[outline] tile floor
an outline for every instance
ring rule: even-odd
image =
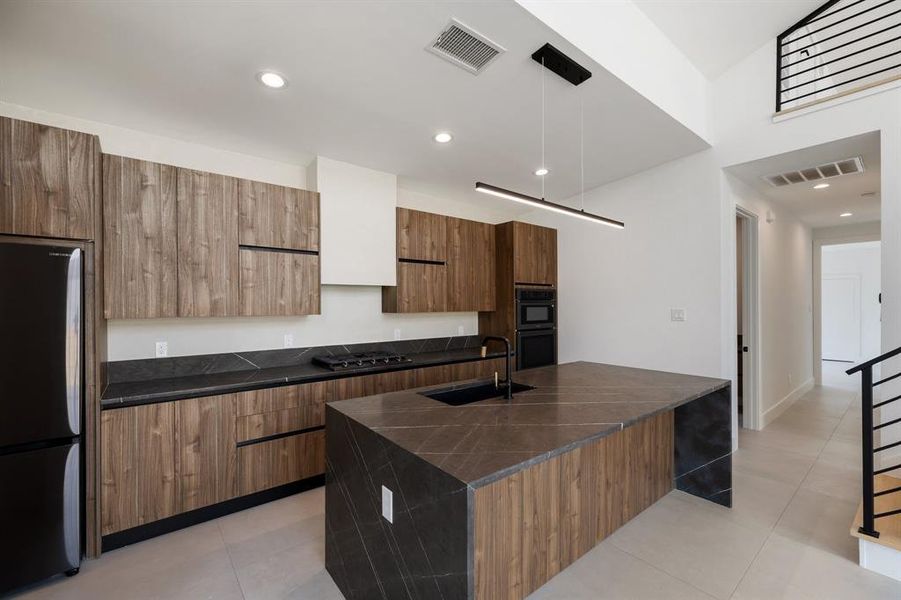
[[[734,506],[731,511],[674,490],[532,595],[531,600],[570,599],[806,599],[901,598],[901,583],[857,567],[857,542],[848,533],[859,495],[859,406],[854,381],[842,375],[839,364],[824,363],[824,386],[809,392],[763,432],[741,430],[739,451],[734,455]],[[58,579],[23,592],[22,598],[103,598],[330,599],[342,597],[323,568],[323,489],[318,489],[121,549],[84,564],[78,577]]]

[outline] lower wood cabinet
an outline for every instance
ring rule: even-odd
[[[101,413],[102,536],[217,503],[325,473],[324,416],[326,402],[476,378],[488,378],[504,369],[503,358],[381,373],[221,395],[106,410]]]

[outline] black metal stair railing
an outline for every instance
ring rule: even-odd
[[[825,99],[901,76],[901,0],[830,0],[777,37],[776,56],[776,111],[799,107],[809,102]]]
[[[901,486],[875,492],[874,486],[875,476],[901,468],[901,463],[877,469],[874,468],[874,458],[877,453],[900,446],[901,440],[875,447],[874,442],[875,432],[896,424],[901,423],[901,417],[873,425],[874,410],[901,399],[901,394],[874,404],[873,397],[874,388],[889,382],[901,376],[900,372],[873,382],[873,368],[887,360],[901,354],[901,347],[846,370],[847,375],[861,372],[862,451],[862,523],[858,530],[862,534],[877,538],[879,534],[875,527],[876,519],[887,517],[901,513],[901,509],[898,509],[875,513],[875,499],[881,496],[901,492]]]

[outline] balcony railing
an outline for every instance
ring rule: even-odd
[[[809,104],[874,86],[901,77],[901,0],[831,0],[777,37],[777,64],[776,112],[802,107]]]

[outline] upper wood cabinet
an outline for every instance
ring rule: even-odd
[[[245,245],[286,249],[319,251],[319,193],[243,179],[239,181],[239,243]]]
[[[397,269],[397,286],[383,288],[382,304],[383,312],[400,313],[447,312],[447,267],[442,263],[422,263],[398,262]]]
[[[240,314],[239,303],[238,183],[233,177],[180,168],[177,171],[178,292],[178,317],[233,316]]]
[[[446,223],[447,217],[435,214],[402,208],[397,208],[397,259],[405,259],[442,262],[447,260],[447,236]]]
[[[0,233],[63,238],[90,239],[94,238],[96,197],[98,192],[100,171],[99,144],[96,136],[9,118],[0,117]]]
[[[557,230],[520,222],[513,222],[513,262],[514,284],[555,286],[557,282]]]
[[[240,314],[246,316],[282,316],[320,314],[320,260],[318,255],[287,251],[271,251],[254,248],[242,247],[240,251]]]
[[[103,219],[104,241],[104,313],[107,319],[163,318],[177,316],[177,270],[176,169],[170,166],[111,155],[103,155]]]
[[[495,309],[496,299],[495,268],[495,230],[493,225],[474,221],[448,217],[446,221],[447,239],[447,276],[448,296],[446,310],[451,311],[491,311]]]

